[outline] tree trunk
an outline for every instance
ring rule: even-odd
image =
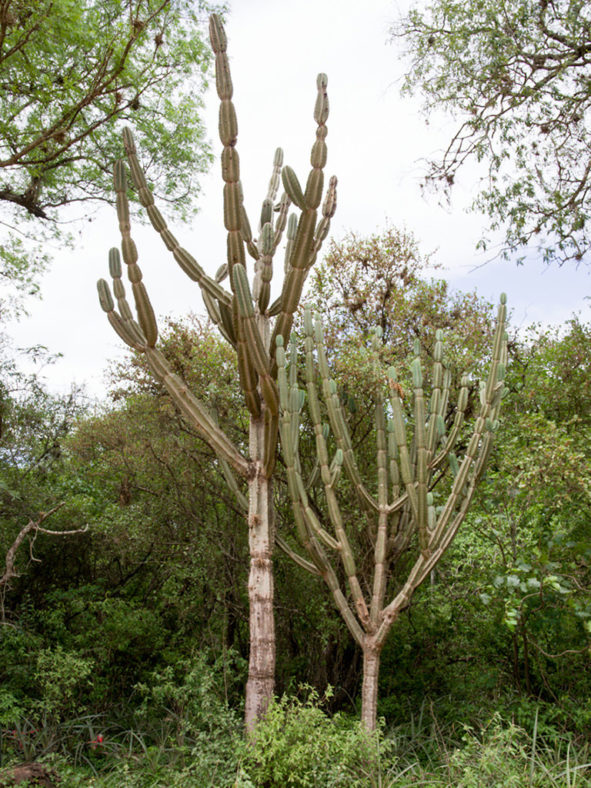
[[[264,476],[264,418],[250,421],[250,456],[254,473],[249,482],[249,511],[248,516],[250,567],[248,587],[249,601],[250,641],[249,668],[245,704],[245,726],[248,733],[252,732],[258,719],[265,714],[274,690],[275,654],[275,635],[273,605],[273,571],[272,567],[273,527],[272,481]]]
[[[377,646],[373,641],[369,640],[363,644],[363,671],[361,720],[367,731],[372,732],[376,729],[377,713],[378,682],[381,648]]]

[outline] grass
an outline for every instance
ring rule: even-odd
[[[367,737],[355,719],[342,715],[326,716],[317,697],[312,694],[307,699],[285,698],[275,702],[252,744],[243,743],[239,718],[229,713],[215,725],[198,720],[195,725],[183,717],[182,730],[172,714],[149,730],[109,725],[101,717],[85,717],[47,731],[35,729],[34,739],[27,724],[3,737],[5,775],[10,770],[6,757],[13,763],[28,757],[42,761],[59,774],[63,785],[102,788],[263,788],[295,786],[382,788],[421,786],[464,788],[591,788],[591,751],[588,743],[567,734],[547,733],[536,715],[530,732],[495,714],[481,728],[440,723],[431,707],[424,704],[406,724],[383,729],[374,737]]]

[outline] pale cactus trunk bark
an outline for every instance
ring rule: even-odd
[[[373,639],[363,643],[363,667],[362,700],[361,720],[365,728],[368,732],[372,732],[376,729],[377,719],[377,709],[378,687],[381,647],[376,645]]]
[[[258,420],[251,418],[249,432],[249,453],[252,475],[248,482],[248,527],[250,566],[248,586],[250,639],[249,668],[245,701],[245,726],[248,733],[252,732],[258,720],[265,714],[274,691],[276,645],[273,603],[274,599],[274,584],[272,558],[274,542],[274,512],[272,496],[272,479],[265,474],[265,405]],[[269,342],[269,327],[267,317],[258,314],[257,324],[265,345]]]
[[[248,585],[250,632],[250,644],[249,667],[245,704],[245,725],[248,732],[252,731],[258,719],[264,716],[274,691],[275,651],[275,633],[273,603],[274,590],[272,560],[273,536],[272,480],[265,477],[263,461],[264,441],[264,420],[250,421],[250,452],[254,475],[249,481],[248,489],[249,497],[248,529],[249,535],[250,569]]]
[[[245,704],[245,724],[247,731],[251,732],[259,719],[265,714],[274,690],[275,650],[275,634],[273,604],[274,590],[272,560],[273,536],[272,480],[265,477],[263,461],[264,433],[264,420],[250,421],[250,450],[254,476],[249,481],[249,506],[248,521],[250,564],[248,587],[249,602],[250,640],[249,668]]]

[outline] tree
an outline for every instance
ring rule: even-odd
[[[320,320],[314,322],[308,309],[305,318],[306,391],[298,389],[296,345],[291,344],[289,373],[281,340],[277,350],[281,404],[281,438],[299,543],[308,552],[309,562],[294,551],[292,557],[311,573],[322,577],[333,595],[334,602],[363,654],[362,721],[368,730],[375,730],[380,657],[386,637],[415,592],[447,550],[464,519],[490,453],[503,391],[507,352],[505,328],[505,296],[501,297],[488,379],[480,386],[480,409],[471,435],[463,447],[460,438],[468,400],[469,377],[463,376],[457,408],[449,409],[451,375],[443,359],[442,331],[436,332],[430,398],[424,388],[420,344],[417,339],[411,365],[413,409],[407,413],[404,388],[392,366],[386,375],[379,359],[379,332],[374,341],[372,379],[374,391],[376,456],[372,464],[359,462],[355,455],[337,383],[331,375]],[[313,434],[316,447],[316,463],[308,474],[304,469],[298,448],[308,432]],[[444,477],[448,461],[454,480],[437,505],[433,490]],[[307,398],[311,422],[302,429],[300,412]],[[313,487],[317,482],[324,494],[325,504],[321,510]],[[460,464],[455,454],[456,444],[463,448],[464,456]],[[407,436],[410,419],[415,420],[412,437]],[[320,380],[324,412],[318,393],[317,376]],[[388,379],[389,399],[382,392]],[[322,424],[325,411],[331,428]],[[346,499],[348,516],[340,501]],[[332,430],[333,442],[327,442]]]
[[[360,338],[369,340],[377,327],[381,328],[384,360],[388,364],[403,363],[414,340],[419,338],[427,353],[432,354],[436,331],[441,328],[446,334],[447,359],[454,377],[460,378],[464,368],[476,370],[492,340],[494,317],[492,306],[474,293],[453,292],[444,279],[429,278],[429,270],[438,269],[429,258],[421,254],[418,243],[410,232],[396,228],[389,228],[382,233],[365,237],[350,234],[338,242],[331,240],[326,257],[312,272],[308,300],[314,309],[324,316],[326,342],[339,376],[355,377],[362,383],[363,371],[356,373],[354,361]]]
[[[150,176],[160,194],[182,218],[195,209],[196,177],[209,164],[210,156],[199,114],[211,56],[201,37],[204,3],[177,0],[1,0],[0,13],[0,200],[6,233],[1,246],[0,279],[20,286],[26,293],[35,288],[34,275],[48,262],[40,241],[63,233],[59,220],[65,206],[79,206],[75,216],[87,215],[90,206],[109,199],[111,166],[118,154],[120,121],[132,121],[150,160]],[[27,237],[40,243],[33,255],[26,241]]]
[[[318,75],[314,118],[317,124],[316,137],[311,154],[311,169],[304,191],[294,171],[286,165],[281,172],[285,192],[275,207],[284,152],[276,150],[269,189],[261,208],[259,238],[254,241],[244,205],[237,143],[237,124],[225,33],[218,15],[210,16],[210,39],[216,58],[216,86],[220,100],[219,133],[223,148],[221,160],[224,185],[224,223],[227,233],[227,262],[210,278],[170,232],[147,184],[130,130],[124,129],[124,143],[135,188],[153,226],[182,269],[200,287],[209,316],[236,353],[240,390],[249,414],[248,447],[236,443],[219,424],[208,402],[194,395],[157,346],[158,328],[137,261],[138,253],[131,234],[126,171],[122,160],[115,163],[114,176],[123,258],[131,284],[137,315],[137,323],[125,298],[119,250],[110,249],[109,264],[118,311],[106,280],[98,281],[99,301],[115,331],[128,345],[144,355],[153,374],[167,390],[175,404],[215,452],[230,487],[247,514],[250,558],[249,592],[250,610],[250,641],[249,674],[246,690],[245,721],[248,732],[265,712],[273,693],[275,660],[272,557],[275,533],[272,485],[278,442],[279,398],[276,381],[277,373],[273,350],[277,336],[287,341],[305,282],[327,234],[336,206],[336,178],[331,178],[319,216],[324,189],[324,167],[327,159],[326,126],[329,111],[326,74]],[[270,304],[273,259],[287,226],[285,273],[281,295]],[[246,269],[246,250],[255,261],[252,291]],[[299,218],[288,214],[291,203],[299,210]],[[229,276],[229,292],[221,283]],[[248,495],[243,494],[240,483],[246,483]]]
[[[0,552],[3,567],[0,571],[0,621],[6,622],[5,595],[21,572],[23,550],[18,549],[28,541],[30,561],[36,561],[32,545],[39,534],[58,536],[79,534],[86,530],[60,481],[63,446],[67,436],[84,410],[79,393],[74,388],[68,396],[55,397],[47,393],[37,374],[24,375],[11,358],[6,358],[13,349],[5,345],[3,337],[0,346]],[[57,526],[49,528],[45,522],[50,516]],[[40,350],[37,359],[42,360],[44,355]]]
[[[430,162],[427,182],[443,187],[448,194],[461,167],[470,159],[486,163],[487,170],[482,189],[472,207],[488,215],[491,229],[505,228],[505,255],[535,244],[546,261],[582,260],[590,250],[591,238],[588,220],[591,208],[591,151],[587,116],[591,105],[591,17],[585,0],[469,0],[433,0],[424,11],[414,8],[393,29],[393,38],[402,39],[411,62],[403,90],[424,95],[426,113],[441,108],[457,116],[460,124],[441,158]]]

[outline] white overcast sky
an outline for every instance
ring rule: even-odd
[[[238,146],[246,204],[254,228],[267,186],[275,147],[282,146],[288,162],[305,182],[315,127],[312,115],[317,72],[327,72],[330,106],[327,173],[339,176],[338,206],[330,234],[338,239],[350,230],[362,235],[383,231],[388,224],[407,228],[415,234],[423,252],[435,252],[433,259],[445,266],[444,275],[458,289],[473,290],[494,301],[505,290],[517,324],[564,322],[574,311],[589,319],[587,296],[591,292],[588,268],[549,268],[535,262],[523,267],[497,261],[482,265],[490,257],[474,252],[485,220],[464,210],[477,188],[474,173],[465,173],[456,188],[451,208],[440,207],[435,196],[426,201],[421,194],[422,160],[443,148],[452,127],[448,118],[431,118],[428,126],[419,112],[419,103],[399,97],[404,66],[395,43],[389,43],[389,28],[405,6],[383,0],[301,0],[234,0],[226,24],[239,128]],[[122,357],[124,349],[98,306],[95,281],[107,273],[107,251],[119,242],[115,213],[105,209],[94,222],[83,225],[75,251],[53,249],[55,262],[43,281],[43,301],[29,303],[30,316],[7,330],[21,348],[40,343],[64,357],[44,372],[51,390],[65,392],[73,382],[85,384],[90,395],[102,396],[105,392],[103,374],[109,360]],[[217,157],[210,174],[202,180],[201,212],[189,225],[174,225],[174,233],[211,275],[224,260],[225,238],[223,227],[216,96],[214,90],[207,96],[206,119]],[[181,272],[152,229],[136,227],[133,234],[138,245],[144,278],[157,314],[180,316],[190,311],[203,312],[198,288]]]

